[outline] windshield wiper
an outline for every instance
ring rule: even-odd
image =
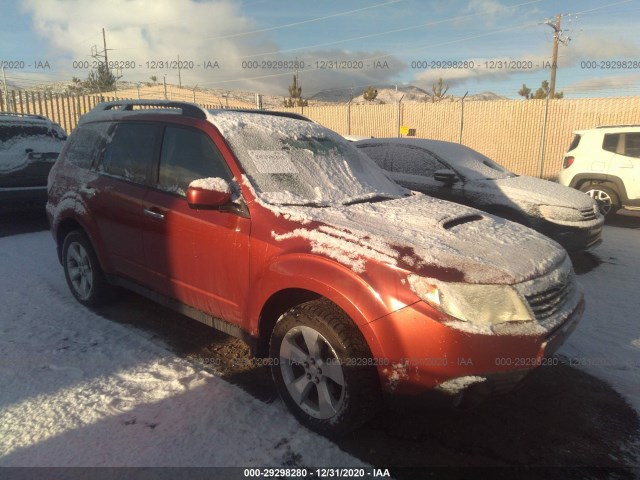
[[[382,195],[377,195],[370,197],[363,197],[350,200],[343,203],[344,206],[348,206],[361,203],[373,203],[400,198],[403,197],[398,197]]]
[[[308,202],[302,202],[298,203],[279,203],[276,205],[281,206],[300,206],[307,207],[322,208],[326,208],[332,206],[329,204],[324,203]]]

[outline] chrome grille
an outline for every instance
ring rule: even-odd
[[[593,208],[588,208],[586,209],[581,209],[580,212],[581,216],[584,221],[593,220],[597,218],[595,212]]]
[[[562,307],[566,299],[572,291],[574,287],[574,279],[573,275],[569,275],[563,283],[559,283],[544,291],[526,296],[525,297],[535,317],[539,321],[544,321],[559,311]]]

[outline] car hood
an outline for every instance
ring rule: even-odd
[[[579,210],[592,208],[594,203],[592,199],[580,191],[549,181],[527,176],[519,176],[500,179],[470,182],[469,186],[473,185],[477,188],[499,190],[494,194],[505,197],[506,202],[510,200],[520,204],[524,203],[540,205],[545,205],[574,208]]]
[[[416,193],[408,197],[380,202],[328,208],[280,207],[278,213],[299,224],[298,228],[283,232],[271,232],[276,242],[302,238],[308,240],[312,252],[331,258],[366,276],[368,262],[384,263],[424,276],[443,280],[489,284],[513,284],[536,278],[549,272],[565,259],[566,253],[558,244],[530,229],[515,223],[489,216],[475,209]]]

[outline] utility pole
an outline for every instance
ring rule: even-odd
[[[554,98],[555,94],[556,75],[557,71],[559,42],[564,44],[562,45],[567,45],[570,40],[569,36],[562,36],[561,21],[561,13],[556,14],[555,23],[550,19],[545,21],[545,24],[549,26],[554,30],[554,34],[552,56],[551,73],[549,93],[549,98]]]
[[[102,28],[103,41],[104,55],[105,63],[107,67],[108,70],[109,68],[107,52],[106,38],[105,34],[105,30],[106,29]]]
[[[179,55],[177,57],[178,61],[177,63],[179,79],[179,88],[182,88],[181,79],[181,66],[180,62]]]
[[[102,28],[103,44],[103,51],[99,53],[97,45],[93,45],[91,56],[97,60],[105,65],[106,69],[110,72],[108,61],[108,51],[106,41],[106,37],[105,30],[106,29]]]
[[[561,15],[557,13],[556,18],[556,22],[554,26],[554,36],[552,56],[551,74],[549,95],[550,99],[554,97],[555,91],[556,76],[558,56],[559,37],[561,30],[560,31],[561,21]]]
[[[4,70],[4,66],[2,66],[2,73],[4,88],[5,102],[5,106],[0,105],[0,108],[7,109],[5,110],[9,111],[9,98],[7,88],[6,78]]]

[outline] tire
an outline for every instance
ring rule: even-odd
[[[601,214],[607,218],[611,218],[621,207],[619,196],[615,190],[607,186],[600,184],[585,184],[580,187],[580,191],[585,193],[598,202]]]
[[[86,306],[96,306],[107,300],[111,294],[112,288],[107,281],[90,242],[86,235],[81,230],[76,230],[69,233],[64,239],[62,253],[62,261],[66,280],[70,290],[78,302]]]
[[[346,314],[331,302],[321,299],[299,305],[286,312],[275,325],[270,341],[271,371],[278,393],[298,421],[310,429],[328,437],[342,436],[366,423],[378,410],[381,404],[378,375],[368,347],[360,332]]]

